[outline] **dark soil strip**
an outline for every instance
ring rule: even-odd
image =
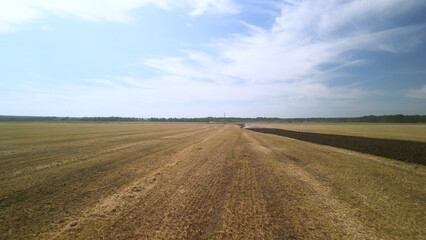
[[[417,164],[426,165],[426,143],[420,142],[398,140],[369,138],[353,136],[335,135],[293,131],[281,129],[265,128],[247,128],[250,130],[258,132],[272,134],[296,139],[309,142],[332,146],[374,155]]]

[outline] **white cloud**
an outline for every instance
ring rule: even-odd
[[[237,13],[236,7],[232,0],[182,0],[179,1],[167,0],[71,0],[2,0],[0,3],[0,34],[17,30],[24,24],[30,23],[49,16],[51,14],[59,16],[80,19],[87,21],[102,21],[125,22],[130,21],[129,11],[139,8],[146,5],[153,5],[161,9],[170,10],[173,8],[187,8],[191,9],[189,15],[196,16],[207,12],[220,13]]]
[[[305,30],[310,29],[314,33],[324,37],[328,34],[341,28],[356,28],[361,27],[363,31],[367,31],[387,22],[391,18],[397,15],[421,6],[426,6],[426,2],[415,0],[354,0],[348,1],[334,0],[312,1],[294,1],[294,5],[284,7],[282,11],[282,15],[277,21],[277,28],[285,27],[289,29]],[[305,19],[302,21],[299,19]]]
[[[16,25],[27,23],[32,21],[35,19],[39,19],[43,17],[42,13],[30,7],[27,3],[18,1],[0,1],[0,33],[8,32],[16,30]]]
[[[190,6],[191,4],[194,8],[195,9],[190,12],[190,15],[195,16],[203,14],[206,12],[223,13],[238,13],[237,8],[235,4],[230,0],[189,0]]]
[[[420,99],[425,99],[426,101],[426,85],[423,85],[422,87],[418,89],[408,90],[405,95],[411,98]]]
[[[184,51],[184,56],[149,60],[144,62],[145,65],[161,70],[163,76],[167,76],[171,79],[185,79],[186,84],[200,95],[200,99],[210,98],[234,100],[236,99],[261,101],[270,98],[278,98],[295,100],[318,99],[361,99],[376,93],[361,89],[328,86],[326,81],[347,66],[359,65],[368,61],[351,57],[350,52],[356,50],[384,51],[396,53],[411,50],[425,39],[419,33],[426,32],[426,25],[420,25],[397,27],[386,26],[383,22],[388,22],[397,16],[424,4],[420,1],[402,0],[379,1],[369,4],[365,0],[345,1],[331,1],[296,1],[292,4],[283,5],[281,15],[276,20],[272,28],[266,29],[244,23],[248,27],[249,33],[245,35],[240,34],[227,38],[214,41],[210,49],[213,54],[197,51]],[[214,86],[203,86],[207,79],[214,82]],[[334,65],[331,69],[324,69],[325,64]]]
[[[156,69],[161,73],[157,76],[149,79],[142,79],[126,76],[103,78],[91,80],[91,87],[66,88],[63,92],[63,96],[73,96],[70,105],[75,101],[82,103],[98,102],[100,106],[111,106],[118,105],[116,115],[125,115],[138,109],[146,116],[182,116],[211,115],[215,112],[222,114],[223,110],[234,115],[249,116],[253,115],[294,117],[301,116],[350,116],[375,113],[377,104],[359,104],[364,100],[377,93],[368,90],[349,86],[330,86],[327,81],[339,75],[345,67],[369,63],[368,59],[360,59],[348,54],[356,50],[383,51],[394,53],[411,50],[424,41],[426,25],[412,25],[396,27],[388,23],[400,14],[407,14],[411,10],[425,6],[426,1],[404,0],[378,0],[374,1],[360,0],[345,1],[331,0],[313,1],[293,1],[289,4],[281,5],[281,15],[275,19],[273,26],[267,29],[245,23],[248,32],[213,41],[209,46],[208,51],[194,50],[184,50],[180,56],[169,56],[146,60],[142,64]],[[26,10],[36,18],[40,18],[49,13],[99,21],[128,21],[127,11],[144,4],[154,4],[165,9],[171,9],[177,6],[177,2],[165,1],[138,1],[134,0],[118,7],[105,7],[93,14],[90,6],[83,10],[69,8],[42,8],[24,4]],[[210,12],[223,12],[228,13],[236,11],[236,7],[225,8],[227,1],[194,1],[184,3],[192,7],[189,14],[194,16]],[[406,96],[425,100],[426,84],[420,89],[407,91]],[[88,115],[101,115],[97,108],[87,111]],[[15,21],[18,24],[28,20],[18,14]],[[207,108],[204,102],[216,102]],[[386,103],[377,103],[387,107]],[[324,65],[332,66],[324,69]]]

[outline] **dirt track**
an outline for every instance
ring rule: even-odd
[[[406,141],[401,140],[383,139],[368,138],[364,137],[339,135],[325,134],[293,131],[289,130],[269,128],[249,128],[250,130],[258,132],[273,134],[281,136],[288,137],[304,141],[326,145],[374,155],[417,164],[426,165],[426,143],[422,142]]]
[[[2,195],[0,214],[1,239],[382,239],[396,238],[407,239],[420,239],[426,236],[422,226],[422,216],[417,214],[425,211],[424,186],[426,175],[423,167],[413,168],[408,164],[372,157],[357,153],[254,132],[229,125],[207,125],[173,131],[164,131],[152,137],[150,132],[144,132],[139,136],[133,130],[130,139],[119,137],[121,144],[117,144],[118,139],[114,139],[114,148],[110,146],[100,150],[100,155],[93,154],[80,170],[75,166],[70,168],[78,177],[55,178],[61,187],[36,198],[40,192],[27,189],[20,190],[20,194],[5,191]],[[6,214],[21,214],[21,208],[34,215],[22,215],[16,222]],[[33,222],[27,217],[41,215],[46,220]],[[43,215],[45,204],[50,204],[48,215]],[[35,182],[33,188],[43,187],[44,182]],[[30,198],[12,198],[25,194]],[[84,167],[89,164],[96,164],[90,168]],[[52,169],[53,166],[37,170]]]

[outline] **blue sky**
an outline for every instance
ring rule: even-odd
[[[250,0],[246,1],[220,0],[110,0],[106,1],[90,0],[17,0],[13,1],[0,1],[0,115],[71,116],[188,117],[222,116],[251,117],[340,117],[389,114],[426,114],[426,0],[374,0],[270,1]]]

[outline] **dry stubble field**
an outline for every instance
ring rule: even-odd
[[[355,152],[242,129],[235,125],[213,124],[88,123],[0,123],[0,239],[426,239],[426,219],[426,171],[425,166],[406,163]]]

